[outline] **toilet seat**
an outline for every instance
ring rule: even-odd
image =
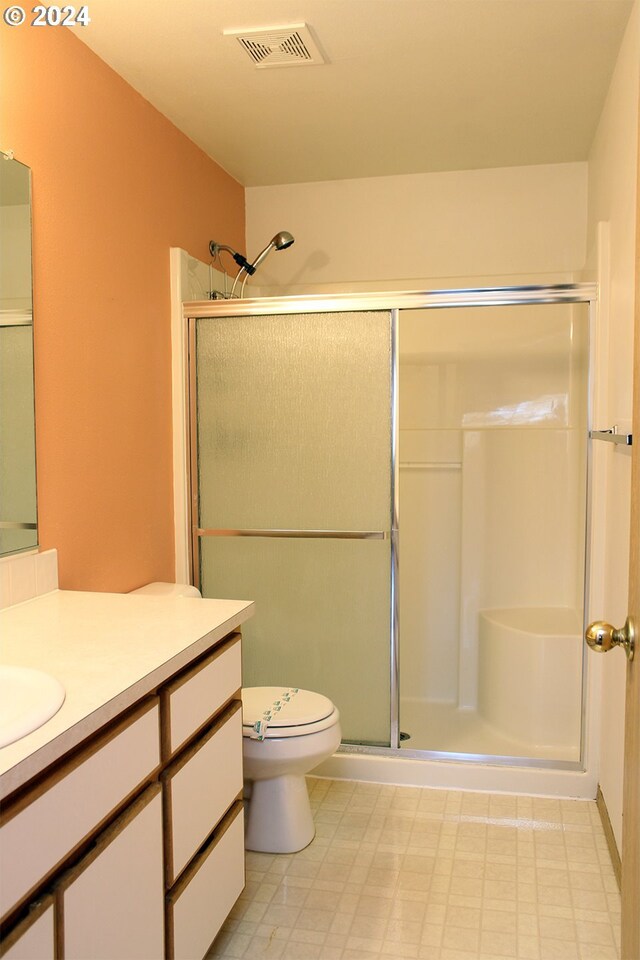
[[[242,689],[243,719],[243,736],[257,739],[256,723],[266,719],[266,728],[262,732],[264,739],[306,736],[327,729],[339,721],[339,712],[332,702],[325,696],[311,691],[295,688],[277,687],[250,687]]]

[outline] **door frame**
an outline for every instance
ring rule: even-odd
[[[640,642],[638,638],[640,627],[640,164],[638,164],[638,188],[636,200],[635,298],[634,313],[634,374],[632,423],[635,439],[632,447],[628,614],[634,623],[636,632],[636,647],[634,660],[627,663],[626,680],[624,768],[623,779],[623,819],[621,861],[622,939],[622,960],[637,960],[640,956]]]

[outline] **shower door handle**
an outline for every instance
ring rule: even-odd
[[[628,616],[623,627],[618,629],[614,628],[611,624],[601,621],[595,621],[589,624],[585,632],[585,638],[588,645],[593,651],[605,653],[617,646],[623,647],[629,661],[633,660],[635,649],[636,631],[632,620]]]

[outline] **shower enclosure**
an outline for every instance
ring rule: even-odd
[[[589,346],[595,287],[586,285],[223,301],[184,305],[189,327],[193,576],[204,595],[254,598],[258,611],[244,631],[243,684],[308,687],[329,696],[340,709],[346,752],[580,769],[583,742],[585,585],[589,407]]]

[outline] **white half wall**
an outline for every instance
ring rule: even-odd
[[[180,583],[191,583],[189,504],[190,500],[189,477],[189,417],[186,366],[188,354],[187,329],[183,316],[183,302],[208,299],[211,291],[226,289],[228,278],[208,264],[198,260],[179,248],[170,248],[172,376],[173,475],[174,499],[175,582]]]

